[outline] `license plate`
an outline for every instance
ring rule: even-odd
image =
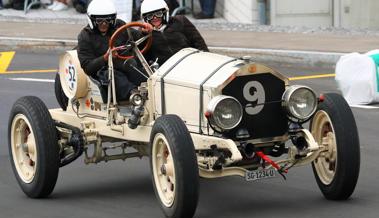
[[[276,177],[276,173],[275,169],[271,168],[270,169],[266,169],[251,171],[247,171],[245,175],[246,182],[247,181],[255,181],[257,180],[271,178]]]

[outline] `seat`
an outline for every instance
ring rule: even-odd
[[[24,12],[25,14],[30,10],[32,6],[36,5],[40,5],[42,4],[40,0],[25,0],[24,3]]]

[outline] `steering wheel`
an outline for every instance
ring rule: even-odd
[[[112,36],[109,42],[109,48],[113,51],[118,50],[129,49],[134,46],[137,46],[137,49],[139,49],[142,54],[144,54],[150,47],[152,43],[152,32],[136,41],[135,42],[129,28],[134,27],[139,27],[144,28],[145,24],[138,22],[132,22],[127,24],[126,24],[116,30],[114,34]],[[128,33],[129,38],[127,46],[123,46],[115,47],[115,42],[119,35],[125,31],[129,32]],[[118,58],[125,60],[135,57],[133,55],[131,56],[127,56],[121,55],[116,52],[115,56]],[[138,47],[138,45],[145,41],[145,40],[149,40],[146,43],[146,44],[142,50],[141,51]]]

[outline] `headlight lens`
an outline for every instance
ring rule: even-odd
[[[217,130],[222,131],[229,130],[234,128],[241,122],[243,113],[241,105],[238,100],[232,97],[228,96],[221,95],[214,98],[209,102],[207,110],[207,116],[212,126],[217,128]]]
[[[317,108],[317,99],[316,95],[313,90],[308,87],[304,86],[292,86],[286,90],[283,96],[283,99],[285,103],[285,105],[290,117],[292,117],[301,121],[306,120],[312,116],[316,110]]]

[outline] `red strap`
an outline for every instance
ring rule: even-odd
[[[266,155],[262,152],[261,151],[257,151],[256,154],[271,165],[279,171],[279,172],[283,170],[282,169],[281,167],[272,160]],[[289,170],[284,170],[283,172],[287,173],[288,171]]]

